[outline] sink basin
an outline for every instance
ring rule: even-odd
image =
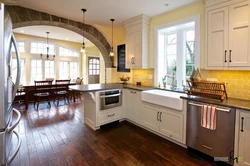
[[[154,89],[152,90],[142,91],[141,94],[141,100],[146,102],[161,106],[170,108],[181,111],[183,110],[183,100],[179,97],[181,96],[185,96],[186,94],[169,91]]]

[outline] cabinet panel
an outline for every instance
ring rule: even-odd
[[[240,123],[239,128],[240,126],[239,133],[239,153],[238,157],[241,157],[242,161],[239,161],[239,165],[242,166],[249,166],[250,164],[250,131],[250,113],[242,112],[240,112],[240,117],[239,121]],[[244,118],[243,121],[243,127],[242,124],[242,118]],[[243,131],[240,130],[244,129],[243,130]]]
[[[216,9],[208,12],[207,15],[207,66],[210,67],[220,67],[224,66],[226,62],[225,62],[227,54],[225,54],[225,52],[228,48],[228,43],[227,45],[228,37],[228,9],[229,8],[225,7],[224,8]]]
[[[163,112],[162,110],[160,117],[160,128],[159,128],[161,133],[173,139],[180,141],[182,141],[183,137],[183,121],[184,119],[182,114],[180,114],[168,111],[169,112]]]
[[[250,64],[250,51],[249,53],[250,41],[249,43],[250,35],[249,22],[250,17],[249,13],[249,5],[248,1],[244,2],[243,2],[231,5],[229,9],[229,14],[230,12],[229,19],[229,48],[231,52],[229,59],[232,61],[229,61],[229,66],[249,66]]]
[[[126,90],[125,93],[126,96],[124,97],[128,98],[126,100],[126,118],[128,118],[128,119],[137,123],[139,123],[139,119],[138,119],[140,108],[141,103],[140,98],[140,92],[132,90]]]
[[[140,116],[141,120],[141,124],[146,127],[155,131],[158,131],[159,129],[158,114],[159,116],[159,109],[146,104],[142,104],[141,112]]]

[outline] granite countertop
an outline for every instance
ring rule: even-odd
[[[202,102],[210,104],[213,104],[221,106],[234,108],[238,109],[242,109],[250,111],[250,100],[246,100],[233,98],[228,98],[226,101],[226,99],[222,101],[218,100],[210,99],[209,98],[197,97],[181,96],[181,98],[186,99],[190,101]]]
[[[111,83],[107,83],[103,84],[95,84],[79,85],[75,85],[69,86],[69,89],[83,92],[89,92],[105,90],[112,89],[119,89],[123,88],[137,90],[141,91],[146,90],[154,89],[154,87],[152,86],[142,86],[141,84],[141,86],[133,84],[127,84]]]

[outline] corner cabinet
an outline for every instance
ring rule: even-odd
[[[225,2],[210,6],[206,7],[206,69],[223,69],[227,70],[241,69],[250,69],[250,21],[250,11],[249,0],[230,0]],[[213,0],[207,0],[205,4],[209,4],[210,1],[212,2]]]
[[[241,110],[237,110],[236,117],[235,139],[235,155],[234,157],[238,159],[236,160],[235,160],[235,165],[244,166],[249,166],[250,164],[250,123],[250,111]],[[239,161],[237,162],[236,162],[237,160]]]
[[[149,60],[148,62],[149,56],[149,29],[151,18],[148,17],[144,15],[140,15],[136,17],[126,21],[124,23],[126,30],[126,68],[148,68],[149,66]]]

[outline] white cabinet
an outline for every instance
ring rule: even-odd
[[[125,89],[122,91],[124,92],[125,102],[125,112],[126,118],[134,122],[139,123],[139,119],[138,119],[141,102],[140,95],[140,91]]]
[[[227,2],[216,5],[206,8],[206,69],[250,69],[250,26],[249,28],[250,20],[250,13],[249,0],[241,1],[232,0]]]
[[[159,130],[159,112],[160,114],[159,108],[158,108],[154,106],[152,106],[148,104],[143,103],[141,109],[140,115],[141,125],[142,125],[152,130],[157,131]]]
[[[183,126],[184,120],[184,115],[172,110],[165,108],[166,109],[162,109],[162,110],[160,113],[160,124],[159,129],[160,133],[170,138],[181,142],[183,140],[183,136],[184,124]]]
[[[126,28],[126,68],[148,68],[149,66],[148,57],[149,59],[149,26],[151,18],[148,17],[144,15],[140,15],[136,17],[131,19],[124,22],[124,24]]]
[[[250,112],[248,111],[241,110],[237,110],[236,121],[236,129],[235,148],[235,157],[238,157],[238,164],[236,165],[245,166],[249,166],[250,164],[250,124]]]
[[[186,138],[185,140],[186,132],[186,124],[185,126],[186,119],[185,121],[186,113],[186,109],[179,111],[167,108],[154,105],[148,103],[142,102],[142,104],[140,112],[140,121],[143,126],[158,133],[178,142],[185,144]]]

